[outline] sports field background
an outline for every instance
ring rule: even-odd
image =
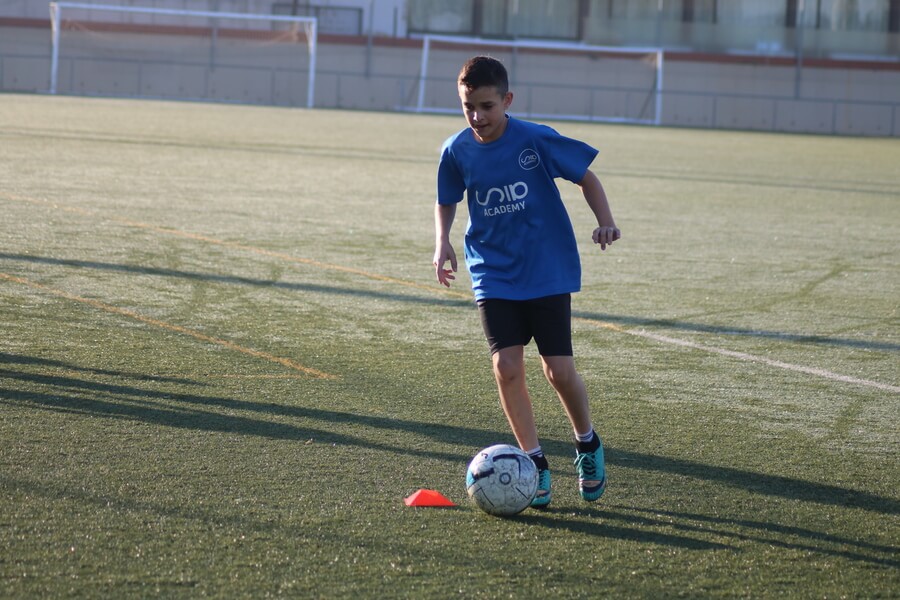
[[[900,144],[895,141],[551,122],[560,131],[601,149],[593,166],[607,190],[623,239],[604,253],[590,244],[591,216],[575,185],[560,183],[581,244],[585,285],[573,301],[576,355],[607,450],[609,491],[591,506],[578,499],[568,425],[529,348],[530,383],[555,485],[552,508],[509,519],[490,518],[465,502],[465,464],[480,447],[512,440],[497,401],[487,353],[464,271],[449,292],[435,283],[432,269],[435,166],[441,141],[465,125],[460,118],[0,94],[0,597],[674,597],[897,597],[900,586],[900,260]],[[453,509],[409,509],[402,499],[420,488],[438,489],[461,506]],[[460,209],[452,236],[460,258],[466,210]]]

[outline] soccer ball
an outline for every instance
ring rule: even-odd
[[[538,483],[538,470],[531,458],[520,449],[510,445],[500,444],[488,447],[477,453],[467,468],[466,485],[468,495],[479,508],[492,515],[499,516],[509,516],[517,514],[529,506],[536,494]]]

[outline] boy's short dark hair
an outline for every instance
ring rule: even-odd
[[[500,61],[488,56],[476,56],[469,59],[463,66],[458,77],[458,84],[465,86],[466,90],[471,91],[481,87],[492,86],[496,87],[501,96],[505,96],[509,89],[509,83],[507,71]]]

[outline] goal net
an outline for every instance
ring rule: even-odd
[[[303,17],[114,6],[69,2],[51,2],[50,7],[52,43],[50,93],[81,95],[191,100],[313,107],[315,94],[317,35],[317,20],[312,17]]]
[[[509,41],[447,36],[427,35],[422,38],[423,43],[419,75],[418,96],[414,105],[405,108],[418,112],[454,113],[460,111],[455,79],[464,61],[476,54],[488,54],[502,61],[507,68],[514,97],[510,113],[528,118],[660,124],[662,116],[663,50],[659,48],[623,48],[522,40]]]

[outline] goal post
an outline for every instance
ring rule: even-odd
[[[96,65],[91,80],[99,82],[115,73],[123,74],[124,83],[112,92],[98,92],[103,95],[221,100],[210,92],[209,73],[217,69],[249,75],[254,71],[269,71],[272,90],[297,86],[283,81],[273,82],[276,74],[282,79],[295,78],[305,70],[305,107],[312,108],[315,103],[316,59],[318,45],[317,18],[308,17],[107,5],[78,2],[50,2],[51,36],[50,95],[60,92],[60,56],[67,43],[66,34],[81,36],[72,43],[74,55],[67,59],[71,65],[77,62]],[[170,78],[176,70],[188,83],[170,83],[171,90],[155,94],[152,88],[161,89],[159,82]],[[305,41],[306,65],[298,64],[296,46]],[[195,85],[205,71],[206,87]],[[241,101],[235,95],[223,99]],[[78,93],[71,82],[69,92]],[[222,87],[230,85],[221,79]]]
[[[501,40],[428,34],[423,36],[416,105],[407,108],[420,113],[453,113],[459,110],[455,103],[456,75],[464,60],[476,52],[485,52],[503,60],[510,74],[511,86],[516,95],[511,113],[533,118],[652,124],[659,125],[662,121],[663,97],[664,51],[656,47],[614,47],[531,40]],[[436,82],[441,84],[441,90],[432,89]],[[452,107],[446,104],[449,97]]]

